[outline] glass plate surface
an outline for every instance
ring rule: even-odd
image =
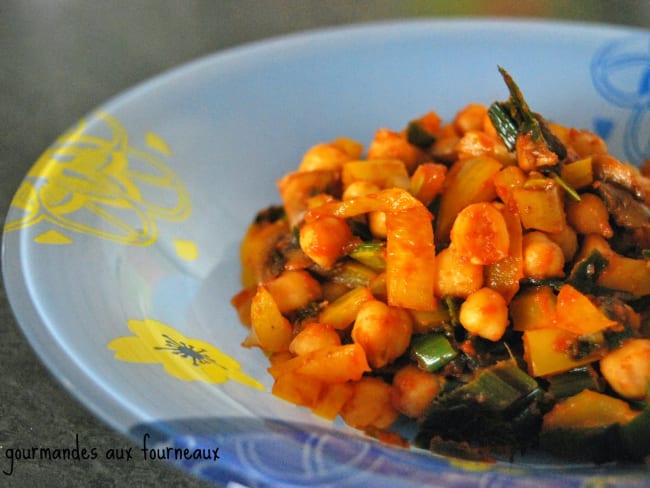
[[[278,201],[275,180],[296,167],[303,152],[314,144],[346,136],[367,144],[378,127],[399,130],[413,117],[435,109],[446,121],[469,102],[491,103],[508,97],[496,65],[504,66],[520,85],[533,109],[565,125],[591,129],[603,137],[617,157],[638,163],[649,156],[650,57],[648,32],[611,26],[528,21],[452,19],[370,24],[301,33],[220,52],[165,73],[114,98],[94,110],[52,144],[30,170],[13,200],[4,225],[2,263],[8,298],[25,336],[53,374],[99,417],[143,446],[142,455],[171,458],[193,474],[224,484],[234,482],[252,486],[514,486],[519,487],[646,486],[649,472],[646,467],[568,466],[524,458],[494,465],[450,461],[425,452],[384,446],[337,422],[333,424],[272,396],[266,358],[259,352],[240,347],[246,334],[228,300],[240,289],[238,245],[256,211]]]

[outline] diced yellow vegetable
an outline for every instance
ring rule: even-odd
[[[527,363],[529,372],[533,377],[543,377],[568,371],[576,367],[593,362],[599,358],[595,357],[586,357],[579,360],[574,360],[566,353],[566,347],[576,339],[575,334],[559,328],[532,329],[524,331],[523,335],[524,353],[524,358]]]
[[[232,297],[230,303],[237,310],[238,317],[242,324],[248,327],[251,327],[251,320],[250,315],[252,299],[256,293],[257,290],[257,286],[251,286],[243,289]]]
[[[586,296],[569,284],[564,284],[561,288],[558,294],[556,303],[557,321],[556,319],[557,326],[568,331],[578,335],[586,335],[601,331],[618,323],[609,318]]]
[[[411,177],[409,191],[427,207],[442,190],[447,172],[447,168],[445,165],[432,163],[423,163],[417,167],[415,171]]]
[[[363,149],[363,144],[347,137],[338,137],[331,143],[334,145],[342,149],[349,155],[351,159],[358,159],[362,155]]]
[[[289,372],[276,378],[272,388],[272,394],[287,401],[300,406],[312,407],[316,405],[324,386],[322,382],[313,379],[293,372]]]
[[[374,298],[368,287],[362,286],[353,289],[343,295],[333,302],[327,305],[319,315],[319,321],[325,324],[329,324],[336,329],[345,329],[353,323],[362,304]]]
[[[339,383],[359,380],[363,374],[370,371],[364,350],[359,344],[347,344],[345,345],[331,346],[313,351],[273,365],[269,369],[270,374],[276,378],[292,372],[308,378],[317,380],[327,383]]]
[[[358,181],[363,181],[372,183],[381,189],[396,187],[408,189],[410,184],[409,175],[403,162],[395,158],[390,160],[358,160],[346,162],[343,166],[342,171],[342,177],[343,187],[346,188],[351,184]]]
[[[258,346],[265,350],[272,352],[278,352],[288,350],[291,341],[293,337],[293,332],[292,327],[288,320],[282,315],[273,297],[263,285],[259,285],[251,304],[251,322],[252,326],[251,331],[244,345],[249,346]]]
[[[254,223],[249,226],[240,246],[240,257],[242,265],[242,269],[241,280],[244,287],[251,287],[265,282],[273,277],[272,270],[270,270],[268,264],[269,254],[280,238],[289,232],[289,226],[287,220],[277,220],[273,222]]]
[[[561,172],[561,176],[566,183],[572,188],[578,190],[588,187],[592,184],[594,175],[593,176],[592,156],[587,157],[579,160],[562,166]]]
[[[361,378],[363,374],[370,371],[365,352],[362,347],[357,344],[345,344],[347,345],[333,346],[315,351],[307,355],[308,360],[296,369],[297,373],[328,383],[339,383],[349,381],[357,381]]]
[[[313,413],[317,415],[330,420],[334,420],[341,410],[347,401],[351,398],[354,393],[354,388],[353,383],[334,383],[330,384],[325,384],[320,396],[312,408]]]
[[[523,331],[535,329],[555,327],[556,317],[556,297],[551,287],[547,286],[541,286],[526,290],[517,295],[511,302],[509,308],[514,330]]]
[[[397,188],[383,190],[376,194],[361,196],[343,201],[332,201],[310,210],[305,215],[305,221],[309,222],[328,216],[342,218],[349,218],[375,211],[386,212],[393,212],[405,210],[415,207],[422,206],[422,203],[405,190]]]
[[[506,166],[497,173],[494,177],[494,184],[497,195],[510,211],[516,212],[517,209],[513,194],[514,189],[523,187],[526,180],[526,174],[517,166]]]
[[[627,402],[586,388],[581,392],[555,405],[551,411],[544,416],[542,429],[546,431],[556,429],[574,429],[605,426],[617,423],[622,424],[627,423],[640,413],[632,410]]]
[[[607,257],[609,264],[603,271],[597,280],[598,284],[604,287],[628,292],[634,296],[639,297],[650,294],[650,259],[635,259],[622,256],[614,252]]]
[[[435,253],[433,227],[431,221],[431,215],[425,207],[417,206],[408,210],[388,213],[387,219],[386,276],[387,296],[389,305],[418,310],[435,310],[434,291],[434,277],[432,272],[435,260]]]
[[[586,258],[595,250],[599,251],[608,262],[607,266],[600,274],[597,283],[603,287],[627,292],[638,297],[650,294],[650,259],[635,259],[623,256],[612,250],[609,244],[602,236],[594,234],[585,235],[580,251],[575,260],[577,266],[581,260]]]
[[[534,180],[529,180],[524,187],[513,189],[513,195],[522,224],[527,229],[534,229],[552,233],[561,232],[566,224],[563,194],[558,184],[550,178],[542,178]]]

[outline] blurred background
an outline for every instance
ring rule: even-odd
[[[520,17],[617,24],[648,29],[650,25],[650,3],[645,0],[545,0],[392,0],[302,0],[0,0],[0,214],[4,218],[13,194],[30,166],[54,139],[92,109],[135,84],[188,61],[236,45],[293,32],[355,23],[413,18],[478,17]],[[72,446],[77,433],[85,444],[104,449],[131,446],[131,442],[108,429],[80,405],[42,366],[23,337],[9,309],[4,288],[0,286],[0,470],[8,470],[7,447],[49,446],[54,447]],[[11,478],[0,473],[0,486],[136,486],[204,486],[163,463],[146,461],[137,456],[132,461],[54,462],[21,462]]]

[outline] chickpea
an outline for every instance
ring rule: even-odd
[[[351,241],[353,237],[352,232],[347,222],[343,219],[335,217],[323,217],[323,218],[308,222],[303,225],[300,230],[299,239],[301,249],[316,263],[325,269],[329,269],[334,265],[336,261],[346,253],[346,247]]]
[[[473,264],[483,265],[492,264],[508,256],[510,241],[509,234],[503,214],[493,205],[487,202],[469,204],[459,212],[453,224],[450,235],[452,244],[460,255],[468,259]]]
[[[579,234],[598,234],[606,238],[610,238],[615,234],[609,223],[609,213],[603,201],[596,195],[589,193],[583,193],[580,201],[570,203],[567,208],[567,221]]]
[[[366,195],[378,193],[380,190],[379,186],[372,182],[360,180],[359,181],[355,181],[349,184],[345,189],[342,196],[342,200],[349,200],[354,198],[366,196]]]
[[[368,149],[367,159],[371,160],[376,159],[398,159],[403,162],[410,174],[414,170],[418,163],[425,161],[427,159],[427,155],[417,147],[410,144],[402,134],[385,129],[379,129],[376,133]]]
[[[422,416],[426,411],[432,400],[439,392],[441,388],[441,381],[438,376],[420,369],[414,365],[407,365],[399,370],[395,375],[393,379],[393,406],[400,412],[408,417],[417,418]]]
[[[482,287],[484,281],[483,266],[471,263],[468,259],[464,259],[452,246],[442,250],[436,257],[434,268],[434,277],[435,295],[439,297],[449,296],[465,297]]]
[[[617,393],[626,398],[636,400],[641,400],[648,397],[650,390],[650,339],[629,339],[620,348],[611,352],[600,361],[601,372],[608,383]]]
[[[603,139],[588,130],[582,130],[571,128],[568,131],[567,144],[582,158],[596,154],[607,154],[608,152],[607,146]]]
[[[562,231],[555,233],[551,233],[547,234],[547,237],[558,245],[562,250],[566,262],[572,261],[578,250],[578,237],[576,231],[569,225],[565,225]]]
[[[352,339],[364,349],[369,364],[374,368],[380,368],[392,362],[406,351],[410,343],[413,328],[412,319],[406,310],[388,305],[378,300],[370,300],[361,305],[351,332]]]
[[[284,314],[297,310],[304,307],[311,302],[320,299],[322,295],[320,283],[311,276],[307,271],[301,270],[287,270],[274,279],[266,283],[266,288],[273,297],[281,313]]]
[[[293,338],[289,346],[289,351],[296,355],[303,355],[321,349],[328,347],[341,345],[340,337],[336,330],[328,324],[314,323],[309,324]]]
[[[384,429],[389,427],[397,418],[399,414],[397,410],[393,407],[391,399],[393,387],[377,377],[364,377],[353,385],[354,389],[352,395],[342,407],[340,414],[346,424],[358,429],[371,428]]]
[[[561,247],[550,239],[545,233],[538,231],[533,231],[523,235],[523,270],[525,276],[539,279],[548,278],[560,277],[564,276],[564,267],[565,261],[564,254]]]
[[[456,129],[462,134],[463,134],[469,131],[479,131],[483,130],[485,117],[487,113],[487,108],[485,105],[473,103],[475,104],[469,104],[456,114],[453,122]]]
[[[344,163],[353,158],[342,148],[332,143],[323,143],[312,146],[304,155],[298,169],[301,172],[320,170],[339,170]]]
[[[386,213],[381,211],[373,211],[368,213],[368,222],[370,230],[373,236],[381,239],[385,239],[387,235],[386,220]]]
[[[506,301],[501,294],[490,288],[484,287],[468,296],[466,300],[461,304],[459,315],[459,320],[461,324],[467,331],[471,333],[492,341],[497,341],[502,337],[508,325],[508,309]]]

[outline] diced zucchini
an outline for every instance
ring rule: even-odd
[[[551,376],[548,378],[549,384],[548,392],[556,399],[563,399],[577,394],[586,389],[594,390],[599,392],[603,391],[603,381],[591,365],[578,367],[564,373]]]
[[[620,433],[624,448],[633,460],[640,461],[650,456],[650,406],[646,405],[639,415],[630,421],[621,426]]]
[[[551,411],[544,416],[542,431],[540,435],[540,445],[544,450],[574,461],[588,461],[600,463],[618,459],[627,459],[640,460],[650,453],[650,409],[646,408],[643,412],[633,410],[626,401],[587,389],[555,405]]]
[[[542,399],[543,393],[537,382],[518,367],[515,360],[507,359],[483,369],[469,382],[440,394],[434,399],[429,409],[420,422],[420,429],[415,439],[416,445],[434,450],[436,443],[432,440],[439,438],[446,440],[465,441],[491,447],[522,448],[534,441],[541,422],[541,409],[539,403]]]

